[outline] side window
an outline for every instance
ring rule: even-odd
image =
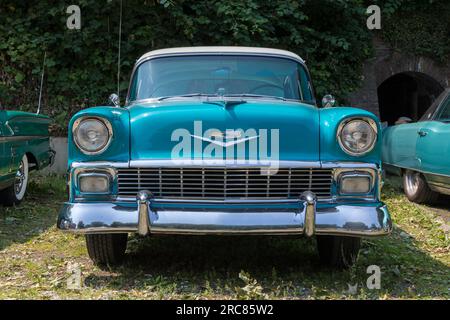
[[[310,101],[314,100],[313,96],[312,91],[310,80],[306,71],[303,67],[299,66],[299,83],[302,95],[302,100]]]
[[[436,119],[438,121],[450,122],[450,98],[449,96],[441,107],[437,114]]]

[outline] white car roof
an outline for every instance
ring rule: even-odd
[[[264,55],[286,57],[296,60],[304,64],[304,60],[296,54],[289,51],[278,49],[258,47],[251,47],[229,46],[195,46],[193,47],[182,47],[162,49],[151,51],[145,54],[139,58],[137,62],[148,59],[153,57],[166,56],[180,55],[189,54],[245,54]]]

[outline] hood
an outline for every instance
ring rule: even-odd
[[[160,102],[134,105],[129,107],[130,117],[130,144],[131,148],[130,153],[131,160],[157,159],[162,160],[177,157],[185,159],[221,159],[257,160],[273,159],[295,161],[319,161],[319,113],[316,107],[300,103],[276,101],[272,102],[253,101],[225,106],[209,102],[195,101],[164,101]]]

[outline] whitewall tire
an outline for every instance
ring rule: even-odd
[[[22,158],[14,180],[14,184],[9,187],[5,189],[1,192],[1,201],[4,205],[9,206],[13,205],[18,204],[22,201],[25,196],[27,188],[29,177],[29,165],[28,160],[26,154]]]

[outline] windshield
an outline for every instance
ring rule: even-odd
[[[193,96],[197,97],[205,95],[218,96],[237,96],[241,95],[249,97],[279,98],[297,100],[315,104],[312,88],[308,73],[303,65],[292,60],[283,58],[255,56],[207,55],[183,56],[152,59],[141,64],[135,72],[130,90],[129,102],[155,98],[187,96]]]
[[[450,122],[450,98],[449,96],[440,109],[436,118],[436,120],[444,122]]]

